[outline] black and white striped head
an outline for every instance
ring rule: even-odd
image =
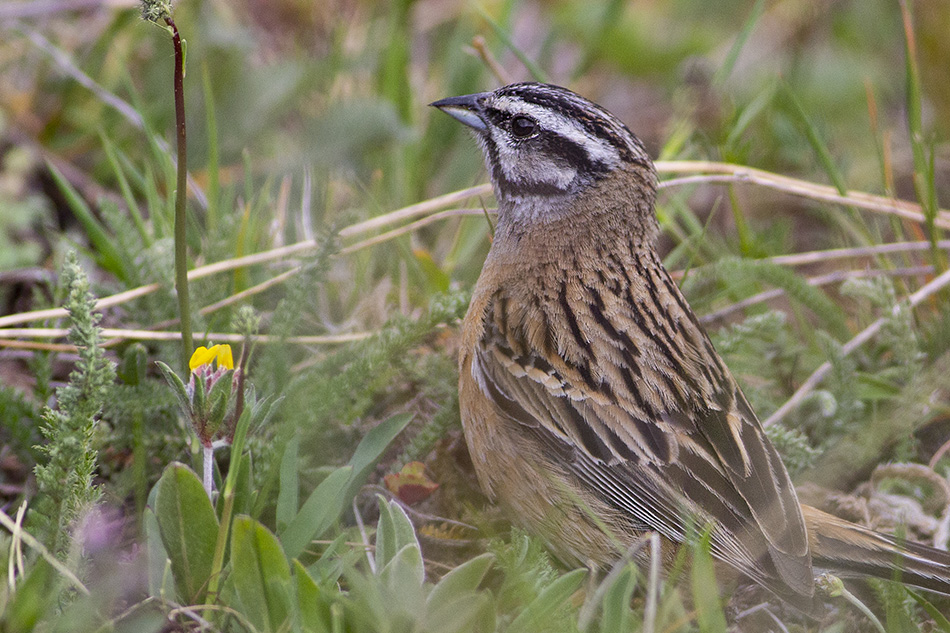
[[[600,106],[563,87],[538,83],[517,83],[493,91],[443,99],[431,104],[472,128],[482,147],[493,184],[500,203],[522,203],[571,198],[618,168],[630,163],[648,167],[650,160],[642,144],[621,121]]]

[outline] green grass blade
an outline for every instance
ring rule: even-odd
[[[693,547],[693,563],[690,570],[692,595],[700,630],[704,633],[725,633],[727,629],[726,619],[723,611],[714,569],[714,562],[710,552],[710,534],[707,529],[700,542]]]
[[[784,82],[779,86],[780,93],[789,106],[788,110],[814,151],[820,164],[834,186],[841,195],[846,195],[848,190],[844,177],[835,162],[821,134],[790,87]],[[868,228],[854,207],[848,207],[850,218],[843,217],[839,213],[833,217],[858,241],[865,244],[871,244],[875,242]]]
[[[299,442],[299,436],[295,435],[291,440],[286,443],[280,467],[280,488],[277,499],[276,514],[277,530],[282,531],[292,521],[298,510],[299,496],[298,462]]]
[[[694,269],[691,278],[695,281],[711,276],[718,279],[725,280],[737,287],[746,286],[751,281],[759,281],[782,289],[792,298],[796,300],[813,312],[821,319],[822,326],[840,340],[846,340],[851,337],[844,310],[829,298],[822,290],[807,283],[805,279],[797,275],[792,271],[777,264],[761,260],[726,258],[698,269]]]
[[[108,160],[117,180],[124,199],[128,208],[129,214],[140,236],[143,245],[147,248],[153,244],[151,233],[142,215],[122,165],[118,157],[118,153],[115,147],[101,129],[99,135]]]
[[[946,256],[937,246],[937,242],[940,238],[935,222],[939,208],[937,199],[934,166],[934,153],[932,148],[928,149],[923,130],[921,78],[917,60],[917,49],[910,3],[900,2],[904,29],[906,80],[907,120],[914,165],[913,181],[916,193],[924,214],[928,239],[931,243],[932,261],[939,273],[947,268]]]
[[[945,615],[940,613],[938,609],[920,594],[910,589],[905,587],[905,591],[924,609],[933,620],[938,630],[942,633],[950,633],[950,619]]]
[[[313,538],[317,538],[337,520],[346,506],[347,496],[345,492],[351,479],[353,469],[349,466],[344,466],[331,473],[311,494],[304,503],[300,510],[281,535],[281,541],[288,558],[295,558],[301,554]]]
[[[218,204],[220,191],[219,176],[219,153],[217,123],[214,96],[207,64],[202,64],[202,79],[205,102],[205,112],[208,140],[208,162],[206,167],[208,179],[207,197],[208,201],[206,227],[209,235],[215,236],[219,222],[218,216],[219,210]]]
[[[506,633],[529,633],[546,629],[544,625],[555,612],[562,608],[567,600],[581,585],[588,573],[586,569],[576,569],[561,576],[544,589],[512,622],[508,628]]]
[[[714,85],[722,85],[730,75],[741,52],[764,10],[765,0],[757,0],[742,27],[730,49],[727,53],[723,63],[715,73],[712,80]]]
[[[515,45],[506,31],[481,7],[477,7],[479,14],[489,25],[495,34],[507,48],[508,47],[529,72],[534,80],[539,82],[550,83],[550,77],[522,51]]]
[[[57,186],[65,198],[69,207],[83,227],[95,251],[96,259],[102,267],[111,272],[124,281],[129,280],[129,270],[115,245],[112,237],[80,195],[56,167],[51,162],[47,161],[47,166]]]

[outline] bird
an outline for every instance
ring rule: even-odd
[[[707,532],[712,556],[807,614],[817,609],[816,576],[826,571],[842,576],[900,578],[906,584],[950,595],[950,555],[946,552],[874,531],[800,503],[786,467],[745,396],[660,258],[655,245],[660,231],[654,208],[659,176],[642,142],[614,114],[567,88],[529,81],[437,101],[431,105],[469,127],[482,151],[498,207],[492,242],[462,325],[459,358],[459,404],[464,435],[480,487],[518,524],[540,537],[561,561],[606,570],[645,534],[658,533],[666,560],[698,530]]]

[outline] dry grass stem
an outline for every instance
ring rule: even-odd
[[[72,571],[68,568],[39,541],[29,533],[23,530],[21,526],[7,515],[4,511],[0,509],[0,524],[11,532],[13,539],[21,541],[34,550],[41,556],[74,587],[83,594],[89,596],[90,592]]]
[[[286,342],[305,345],[332,345],[362,340],[369,337],[372,333],[358,332],[345,334],[280,337],[273,335],[253,335],[249,338],[254,342],[267,343]],[[181,341],[181,333],[176,331],[155,331],[130,329],[102,328],[101,333],[104,338],[113,340],[106,341],[103,346],[111,346],[122,340]],[[8,339],[25,338],[66,338],[69,330],[65,328],[11,328],[0,331],[0,346],[4,345]],[[195,338],[223,343],[239,343],[247,339],[244,334],[215,332],[195,332]],[[57,351],[76,351],[75,345],[62,345],[57,347]]]
[[[806,396],[813,391],[816,387],[832,369],[831,362],[825,362],[813,372],[784,404],[763,422],[764,427],[778,422],[801,403]],[[907,298],[906,305],[910,308],[914,308],[929,297],[946,287],[950,284],[950,269],[926,284]],[[883,317],[878,319],[842,346],[842,353],[846,356],[875,336],[887,320]],[[895,314],[905,306],[901,303],[892,308]]]
[[[814,286],[820,286],[842,282],[848,279],[865,278],[870,278],[882,276],[899,277],[907,277],[931,274],[935,271],[931,265],[887,270],[874,269],[864,270],[853,270],[835,271],[824,275],[808,278],[807,283]],[[745,299],[699,317],[700,322],[706,324],[720,320],[754,305],[776,299],[784,295],[785,291],[779,287],[758,293]]]
[[[346,238],[360,235],[404,221],[427,215],[466,199],[490,193],[490,185],[481,185],[434,198],[346,227],[340,231],[340,236]],[[195,268],[188,273],[188,279],[191,281],[238,268],[281,260],[300,254],[309,252],[319,247],[315,241],[308,240],[286,246],[236,258],[229,259]],[[0,328],[41,320],[67,317],[67,312],[61,308],[26,312],[0,317]],[[153,293],[161,288],[161,284],[153,283],[103,298],[97,301],[95,309],[100,310],[127,302],[133,299]]]
[[[514,79],[510,76],[504,68],[487,48],[485,38],[480,35],[476,35],[472,40],[471,45],[471,52],[480,59],[499,82],[500,85],[507,85],[513,83]]]
[[[932,247],[929,241],[916,241],[914,242],[899,242],[852,248],[844,248],[821,251],[816,251],[771,257],[763,260],[782,265],[795,266],[848,258],[868,257],[877,255],[927,251]],[[942,250],[950,250],[950,240],[941,240],[936,245]]]
[[[849,192],[847,196],[840,195],[833,188],[744,166],[705,161],[660,161],[655,164],[661,173],[720,172],[668,180],[661,185],[666,187],[689,183],[712,182],[748,182],[813,199],[853,206],[883,213],[889,213],[918,222],[923,222],[923,215],[918,204],[859,192]],[[384,242],[432,223],[453,217],[476,214],[482,211],[469,209],[445,209],[465,200],[491,194],[491,185],[483,184],[420,202],[346,227],[339,232],[342,238],[351,238],[406,222],[403,226],[345,247],[341,252],[348,253]],[[188,280],[192,281],[238,268],[282,260],[314,250],[318,245],[313,239],[302,242],[201,266],[189,271]],[[835,258],[927,248],[914,242],[859,249],[838,249],[821,254],[817,253],[782,256],[772,261],[790,265]],[[41,320],[67,317],[65,310],[57,308],[27,312],[0,317],[0,328]],[[270,280],[202,309],[203,313],[214,311],[269,288],[297,272],[291,269]],[[162,286],[153,283],[100,299],[95,306],[98,311],[157,291]],[[941,211],[937,221],[938,226],[950,229],[950,212]],[[941,248],[950,248],[950,242],[940,242]]]
[[[408,224],[343,248],[340,254],[348,254],[367,247],[376,245],[414,231],[435,222],[454,217],[477,216],[483,216],[485,212],[482,208],[472,209],[451,209],[435,213]]]
[[[658,161],[656,165],[659,173],[681,173],[712,172],[704,182],[716,183],[729,182],[750,183],[806,198],[847,206],[851,206],[878,213],[893,215],[922,224],[926,222],[922,207],[918,204],[907,201],[855,191],[848,191],[846,196],[841,194],[833,187],[819,184],[741,165],[709,161]],[[950,229],[950,211],[940,209],[934,223],[939,228]],[[703,176],[690,178],[689,183],[703,182]],[[732,180],[723,180],[723,176],[726,176]]]

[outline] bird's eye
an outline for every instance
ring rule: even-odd
[[[520,115],[512,118],[510,124],[511,134],[517,138],[526,138],[534,134],[539,126],[533,118],[526,116]]]

